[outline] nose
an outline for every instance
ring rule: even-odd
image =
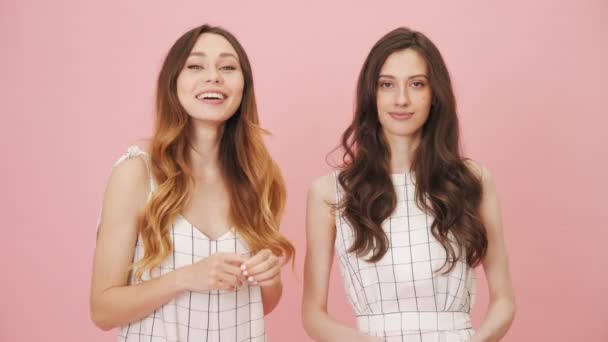
[[[407,85],[400,87],[397,94],[396,103],[399,106],[407,106],[410,102],[410,100]]]
[[[213,68],[209,68],[207,71],[207,72],[204,77],[205,77],[205,83],[221,83],[222,80],[221,73],[219,73],[217,69]]]

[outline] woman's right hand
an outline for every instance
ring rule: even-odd
[[[241,265],[247,260],[246,257],[233,253],[216,253],[191,265],[175,270],[179,273],[178,280],[185,290],[196,292],[204,292],[214,290],[234,291],[242,285],[245,280],[242,274]]]

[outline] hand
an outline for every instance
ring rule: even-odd
[[[278,257],[274,255],[269,249],[263,249],[244,263],[241,267],[242,273],[252,285],[258,285],[263,287],[276,285],[281,283],[280,274],[280,262]]]
[[[473,335],[470,340],[467,341],[469,342],[485,342],[482,338],[476,335]]]
[[[364,342],[382,342],[383,340],[378,337],[371,336],[367,335],[361,335],[357,340],[357,341]]]
[[[240,287],[245,280],[241,273],[240,266],[247,260],[246,257],[232,253],[216,253],[206,258],[191,265],[179,269],[181,282],[188,291],[199,292],[204,292],[212,290],[220,290],[233,291]]]

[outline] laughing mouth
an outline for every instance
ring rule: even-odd
[[[213,91],[209,91],[207,92],[203,92],[197,95],[196,98],[200,100],[222,100],[228,97],[224,94],[220,92]]]

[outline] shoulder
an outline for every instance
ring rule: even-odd
[[[149,154],[147,152],[137,145],[131,145],[114,163],[112,169],[112,175],[117,177],[120,179],[131,180],[147,175]]]
[[[482,196],[480,206],[480,213],[488,231],[497,231],[501,230],[501,212],[498,193],[491,174],[488,169],[479,163],[471,160],[465,161],[473,173],[479,177],[482,187]]]
[[[115,162],[105,190],[102,208],[99,223],[99,236],[110,236],[119,240],[127,238],[125,234],[129,234],[128,239],[133,239],[136,234],[137,219],[144,209],[149,197],[150,191],[150,185],[148,181],[148,174],[146,161],[142,158],[137,156],[131,150],[126,152]]]
[[[336,172],[332,170],[332,172],[314,179],[310,186],[308,194],[309,198],[313,200],[322,201],[326,203],[331,205],[335,204],[336,200],[336,191],[337,187]]]
[[[306,225],[307,229],[307,238],[311,241],[318,241],[323,240],[332,241],[335,237],[335,229],[330,229],[335,227],[335,213],[334,206],[336,202],[336,179],[334,171],[315,179],[311,184],[308,192],[307,205]]]
[[[484,166],[480,163],[474,160],[470,159],[465,159],[464,163],[468,168],[480,181],[484,190],[488,187],[493,187],[493,183],[492,176],[489,170]]]
[[[150,190],[147,154],[137,146],[133,145],[114,163],[108,185],[107,191],[116,194],[117,192],[128,199],[145,199]]]

